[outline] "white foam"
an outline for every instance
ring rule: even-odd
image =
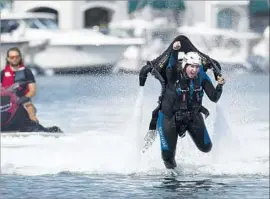
[[[81,133],[75,132],[70,132],[65,136],[57,138],[51,137],[34,136],[24,137],[1,137],[1,172],[5,174],[39,175],[42,174],[54,174],[64,171],[90,173],[113,173],[128,174],[132,173],[161,174],[165,171],[161,156],[159,138],[155,140],[152,147],[144,154],[141,153],[142,141],[150,120],[151,111],[144,106],[143,100],[144,90],[140,88],[135,103],[133,115],[126,118],[126,122],[123,129],[118,128],[110,130],[94,130]],[[211,152],[206,154],[199,151],[195,146],[188,134],[184,139],[179,139],[176,157],[177,162],[183,173],[188,174],[222,175],[255,174],[269,175],[269,123],[246,123],[243,125],[235,125],[232,123],[226,123],[227,118],[224,113],[221,107],[217,107],[216,118],[222,121],[215,121],[215,126],[208,125],[214,122],[211,117],[206,120],[210,135],[213,142],[213,148]]]
[[[159,138],[158,138],[148,152],[143,155],[139,156],[140,148],[135,135],[138,129],[127,128],[127,132],[119,132],[118,134],[107,132],[94,131],[77,134],[70,134],[64,137],[55,138],[51,137],[34,136],[22,138],[14,137],[15,138],[7,137],[1,139],[1,172],[7,174],[14,173],[26,175],[53,174],[63,171],[91,173],[118,173],[125,174],[137,172],[150,173],[156,173],[164,172],[164,166],[160,154]],[[245,127],[235,127],[231,129],[233,133],[231,137],[219,140],[218,154],[215,142],[211,153],[205,154],[197,150],[189,136],[178,141],[177,157],[177,161],[184,173],[191,174],[196,173],[217,174],[259,174],[268,175],[269,171],[268,161],[269,153],[269,135],[267,130],[263,130],[267,125],[251,124]],[[139,135],[139,141],[143,135]]]

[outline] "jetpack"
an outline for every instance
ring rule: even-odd
[[[156,73],[158,72],[163,78],[165,82],[166,83],[167,83],[166,76],[166,66],[168,65],[169,57],[173,49],[173,43],[179,40],[181,44],[181,48],[177,51],[178,53],[183,52],[183,53],[194,52],[198,52],[202,59],[204,72],[205,71],[209,70],[207,69],[212,69],[216,80],[218,76],[222,76],[221,67],[219,63],[219,62],[198,50],[187,37],[183,35],[179,35],[174,39],[166,50],[159,56],[155,59],[151,61],[147,61],[146,65],[142,67],[139,74],[139,78],[140,86],[144,86],[145,83],[147,78],[148,73],[150,73],[156,77]]]

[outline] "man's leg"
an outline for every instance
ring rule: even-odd
[[[162,154],[162,158],[166,167],[166,168],[171,169],[176,167],[175,156],[176,147],[178,135],[177,134],[175,124],[175,118],[173,117],[169,118],[166,116],[160,111],[158,116],[158,120],[157,125],[160,138],[161,148]]]
[[[193,120],[189,122],[188,126],[188,130],[191,137],[199,150],[206,153],[210,151],[212,147],[212,143],[205,125],[203,117],[201,114],[202,113],[196,113],[193,118]]]

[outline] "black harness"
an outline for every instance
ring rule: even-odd
[[[195,79],[191,80],[187,78],[182,69],[182,67],[178,66],[177,69],[177,79],[175,84],[176,92],[178,97],[177,104],[177,110],[175,114],[176,121],[187,121],[192,120],[193,114],[195,113],[202,112],[207,117],[209,116],[209,112],[206,108],[202,106],[202,100],[203,92],[202,87],[200,82],[200,78],[198,75]]]
[[[180,63],[178,63],[177,70],[177,76],[175,84],[176,92],[178,97],[177,104],[177,110],[178,111],[174,112],[176,124],[180,124],[181,122],[181,126],[191,120],[192,120],[194,113],[196,113],[200,112],[204,114],[206,118],[207,117],[209,116],[209,111],[203,106],[202,105],[202,97],[203,93],[202,88],[200,81],[200,78],[198,77],[191,81],[184,74]],[[159,81],[161,82],[162,86],[162,91],[160,96],[159,97],[158,105],[152,113],[152,118],[149,126],[149,130],[153,130],[157,128],[156,127],[158,117],[158,113],[161,109],[161,105],[165,88],[164,81],[164,80],[161,76],[156,74],[160,74],[156,71],[154,74]],[[192,91],[190,88],[190,84],[192,84]]]
[[[206,108],[202,106],[202,100],[203,92],[199,76],[192,80],[188,79],[184,73],[181,66],[177,66],[177,79],[175,85],[176,92],[178,97],[177,104],[177,110],[174,114],[175,118],[176,128],[178,132],[180,137],[184,137],[189,122],[193,120],[194,115],[200,112],[204,114],[206,118],[207,117],[209,116],[209,112]]]

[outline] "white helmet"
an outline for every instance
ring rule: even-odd
[[[186,53],[183,57],[182,66],[183,70],[184,68],[186,65],[186,64],[195,65],[200,65],[202,64],[202,60],[200,56],[197,52],[190,52]]]

